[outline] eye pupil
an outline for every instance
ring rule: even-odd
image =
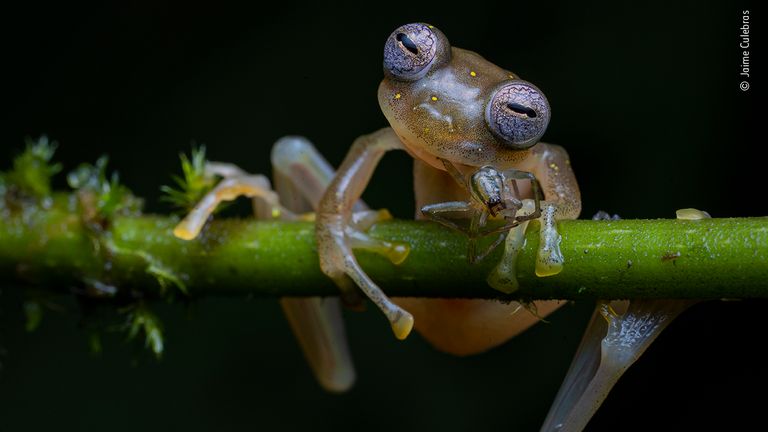
[[[518,114],[525,115],[530,118],[538,117],[536,111],[531,108],[525,106],[517,103],[510,102],[505,105],[510,110]]]
[[[398,33],[396,36],[396,40],[401,43],[403,47],[404,47],[410,52],[415,55],[417,55],[419,51],[417,46],[406,34],[402,33]]]

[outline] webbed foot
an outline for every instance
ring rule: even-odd
[[[635,300],[628,302],[607,302],[598,304],[555,400],[541,429],[542,432],[578,432],[583,430],[615,384],[627,369],[640,357],[667,325],[695,301],[689,300]],[[616,310],[625,307],[626,311],[622,313]]]

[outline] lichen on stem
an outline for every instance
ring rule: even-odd
[[[458,297],[517,299],[531,299],[718,298],[768,298],[768,218],[714,219],[695,221],[679,220],[561,221],[559,228],[563,238],[561,247],[567,263],[562,273],[541,279],[534,274],[538,225],[531,224],[516,264],[520,288],[508,295],[490,288],[484,280],[501,255],[500,249],[479,263],[469,264],[466,259],[466,238],[432,223],[396,220],[378,224],[371,230],[371,236],[410,243],[412,250],[407,260],[398,267],[376,254],[358,253],[362,266],[391,296]],[[148,215],[115,217],[106,233],[120,254],[95,254],[90,236],[78,216],[65,208],[65,197],[58,197],[50,207],[0,221],[0,266],[3,278],[61,289],[80,283],[83,275],[94,269],[109,267],[109,281],[123,291],[150,297],[159,296],[163,285],[149,270],[147,256],[162,263],[163,269],[181,280],[191,296],[243,295],[271,296],[312,295],[336,295],[336,290],[319,269],[312,222],[264,222],[230,219],[210,222],[198,240],[182,241],[171,235],[178,218]]]

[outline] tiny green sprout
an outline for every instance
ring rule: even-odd
[[[129,309],[128,322],[128,336],[129,340],[135,339],[142,331],[145,338],[145,346],[153,352],[157,358],[161,358],[163,353],[164,345],[161,321],[151,312],[147,306],[140,302]]]
[[[177,287],[180,292],[185,295],[189,294],[187,287],[182,278],[176,271],[151,254],[141,249],[120,247],[111,240],[102,238],[103,243],[112,254],[117,255],[130,255],[138,257],[146,263],[146,271],[156,279],[160,287],[160,295],[170,300],[173,293],[168,288],[172,286]]]
[[[149,265],[147,268],[147,272],[155,277],[161,289],[160,294],[165,297],[167,297],[169,293],[168,287],[172,286],[177,287],[179,291],[185,295],[189,294],[188,290],[185,284],[177,274],[171,269],[163,265],[157,260],[153,260],[147,259]]]
[[[63,169],[60,163],[50,163],[58,145],[55,141],[51,143],[44,134],[36,141],[29,138],[25,138],[26,146],[25,151],[15,158],[12,170],[2,176],[3,178],[0,182],[0,190],[13,185],[23,192],[36,197],[48,197],[51,193],[51,177]]]
[[[101,156],[94,165],[84,163],[67,175],[67,181],[70,187],[77,190],[81,202],[92,215],[107,219],[117,214],[134,214],[140,211],[142,204],[141,199],[135,197],[128,188],[120,184],[118,175],[115,171],[108,180],[106,170],[108,160],[107,156]]]
[[[161,186],[161,190],[164,194],[161,200],[169,203],[183,211],[190,211],[206,194],[212,190],[216,183],[216,176],[208,175],[205,170],[206,160],[206,149],[204,145],[192,149],[190,159],[185,153],[180,153],[179,157],[181,162],[183,177],[172,175],[172,179],[176,184],[175,188],[167,185]]]

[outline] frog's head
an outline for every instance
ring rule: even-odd
[[[544,133],[550,118],[550,108],[544,94],[532,84],[519,79],[516,75],[489,62],[474,52],[452,47],[443,33],[432,25],[418,23],[401,26],[390,35],[385,44],[383,61],[385,76],[379,87],[378,94],[379,103],[384,114],[409,151],[419,158],[439,167],[436,157],[471,166],[496,165],[519,160],[528,154],[527,149],[535,145]]]

